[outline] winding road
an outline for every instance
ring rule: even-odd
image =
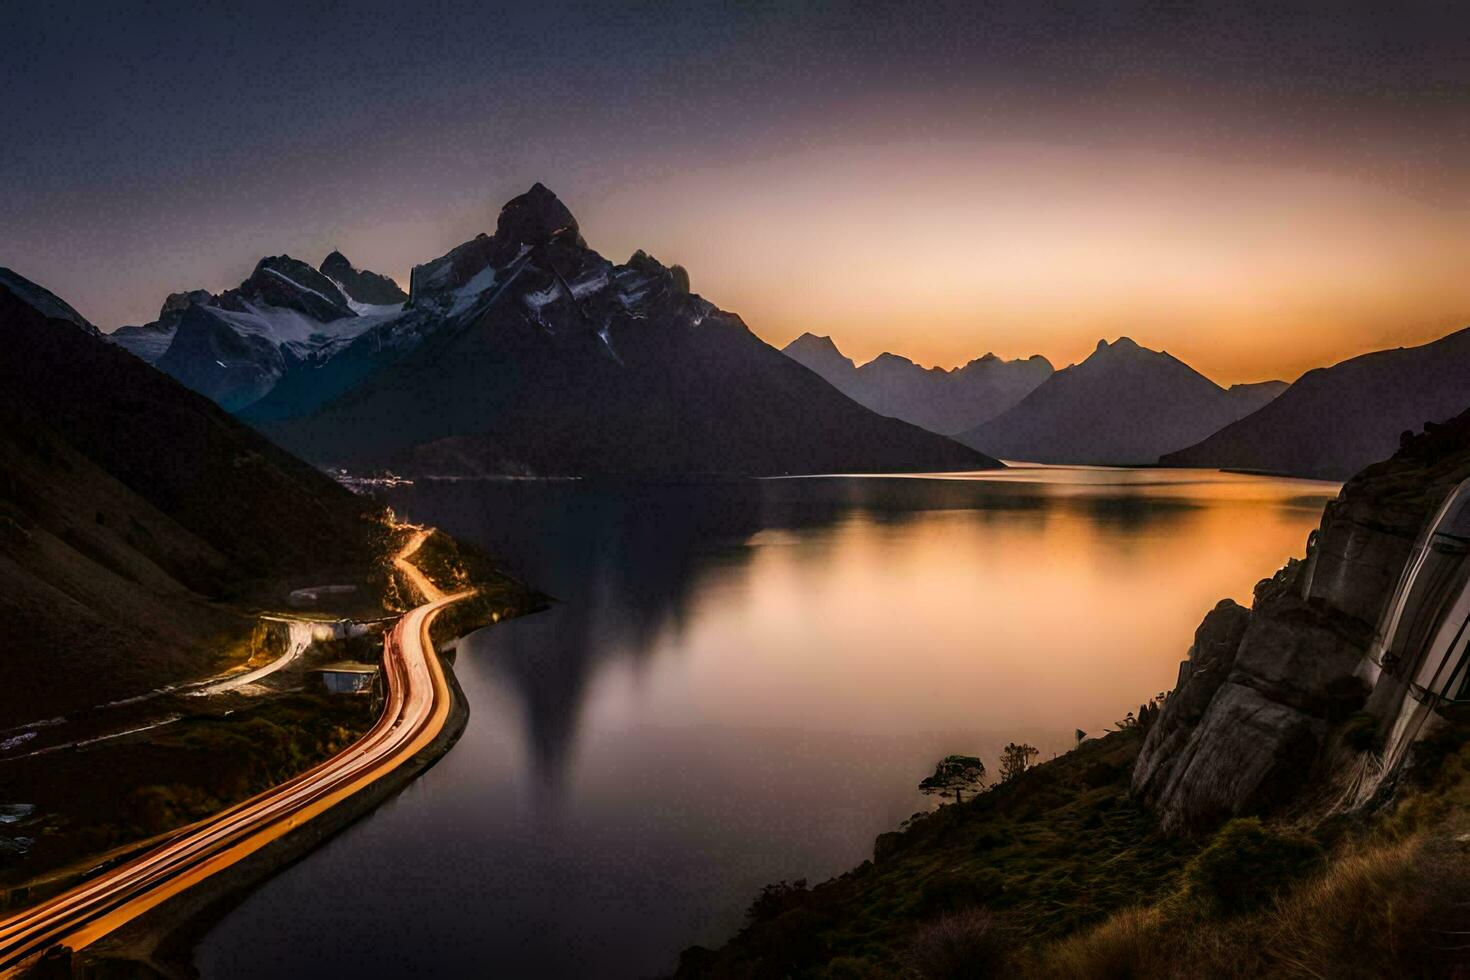
[[[425,602],[403,615],[385,639],[384,653],[385,703],[381,717],[362,738],[334,757],[268,791],[175,832],[144,853],[100,873],[65,892],[0,921],[0,976],[12,976],[56,945],[80,950],[153,908],[282,837],[402,765],[434,740],[444,727],[451,708],[451,691],[429,636],[430,625],[442,609],[472,594],[473,589],[445,595],[409,560],[431,532],[417,528],[394,562],[421,594]]]

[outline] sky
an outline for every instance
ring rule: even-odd
[[[41,3],[13,0],[0,7],[0,36],[11,38],[0,71],[0,262],[47,286],[105,329],[152,320],[170,291],[237,286],[262,255],[288,253],[316,264],[332,247],[406,285],[410,268],[493,226],[500,205],[539,179],[569,204],[591,246],[618,262],[639,248],[689,268],[694,289],[779,346],[805,331],[828,335],[860,362],[887,350],[948,368],[990,351],[1009,358],[1041,353],[1061,367],[1120,334],[1175,354],[1222,383],[1283,378],[1372,349],[1425,342],[1470,322],[1470,13],[1456,4],[1039,2],[886,4],[482,3]]]

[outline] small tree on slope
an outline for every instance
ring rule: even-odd
[[[949,755],[939,761],[933,774],[920,782],[919,789],[927,795],[937,795],[942,799],[953,797],[957,803],[962,802],[962,793],[968,791],[974,794],[985,786],[986,770],[981,760],[973,756]]]
[[[1009,743],[1002,751],[1001,757],[1000,776],[1003,783],[1013,779],[1029,768],[1039,755],[1039,749],[1027,743]]]

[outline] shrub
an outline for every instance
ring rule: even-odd
[[[1003,889],[1003,880],[999,874],[989,869],[983,869],[974,874],[964,874],[944,872],[931,876],[922,884],[916,905],[918,914],[922,916],[929,916],[937,913],[958,911],[985,904],[997,896]]]
[[[826,951],[819,934],[831,923],[828,918],[803,907],[794,907],[765,922],[751,937],[749,947],[761,965],[755,975],[786,976],[806,969],[823,958]]]
[[[1254,909],[1270,901],[1290,883],[1323,865],[1324,854],[1315,841],[1295,831],[1268,827],[1258,818],[1241,818],[1229,822],[1218,832],[1213,841],[1192,860],[1183,873],[1187,894],[1218,912],[1229,915]]]
[[[925,980],[966,980],[1000,975],[1010,957],[1013,943],[1008,931],[993,914],[981,909],[971,909],[950,914],[920,928],[915,938],[910,954],[912,969]]]
[[[747,910],[747,919],[752,924],[771,920],[782,914],[803,904],[810,894],[807,881],[803,878],[789,883],[785,880],[765,885],[753,903]]]
[[[859,957],[840,956],[830,960],[822,974],[825,980],[879,980],[888,975],[877,967],[869,960]]]
[[[133,792],[130,807],[134,821],[143,835],[148,836],[168,831],[222,808],[221,802],[195,786],[175,783],[166,785],[150,785],[141,787]]]
[[[1080,776],[1080,780],[1084,786],[1095,789],[1118,782],[1125,772],[1132,771],[1123,766],[1101,762],[1095,762],[1084,769]]]

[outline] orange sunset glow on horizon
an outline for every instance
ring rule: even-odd
[[[757,335],[780,347],[804,332],[827,335],[860,364],[888,350],[927,366],[954,367],[990,351],[1008,359],[1042,353],[1058,367],[1086,358],[1098,339],[1128,335],[1146,346],[1168,350],[1222,384],[1297,377],[1306,371],[1372,350],[1423,343],[1470,325],[1469,226],[1463,211],[1359,175],[1132,151],[975,143],[934,147],[895,146],[855,153],[836,149],[689,176],[622,192],[586,211],[583,227],[595,248],[601,226],[637,227],[639,214],[695,211],[684,220],[647,230],[641,246],[692,269],[695,290],[741,315]]]
[[[391,39],[421,26],[411,10],[382,10],[365,58],[338,53],[301,61],[294,76],[266,80],[273,97],[243,106],[213,91],[154,90],[92,135],[107,155],[76,157],[66,129],[50,125],[74,101],[82,113],[100,90],[124,93],[145,64],[126,52],[92,65],[87,82],[58,78],[34,90],[63,108],[35,116],[11,168],[25,192],[0,198],[0,216],[21,273],[54,286],[104,329],[152,321],[169,292],[235,287],[262,256],[286,253],[315,264],[332,249],[407,286],[411,269],[494,227],[498,207],[539,180],[576,214],[589,245],[618,263],[640,248],[689,270],[694,289],[779,347],[806,331],[828,336],[860,363],[886,351],[949,368],[991,351],[1007,359],[1042,354],[1060,368],[1120,334],[1173,353],[1220,383],[1282,379],[1374,349],[1420,344],[1470,324],[1470,166],[1465,165],[1464,62],[1449,11],[1352,9],[1327,19],[1240,11],[1127,9],[1071,17],[1019,3],[986,10],[873,8],[865,20],[822,6],[745,12],[691,9],[667,19],[646,14],[602,23],[595,56],[543,46],[549,12],[523,11],[491,41],[441,37],[430,63]],[[290,140],[281,132],[274,98],[295,106]]]

